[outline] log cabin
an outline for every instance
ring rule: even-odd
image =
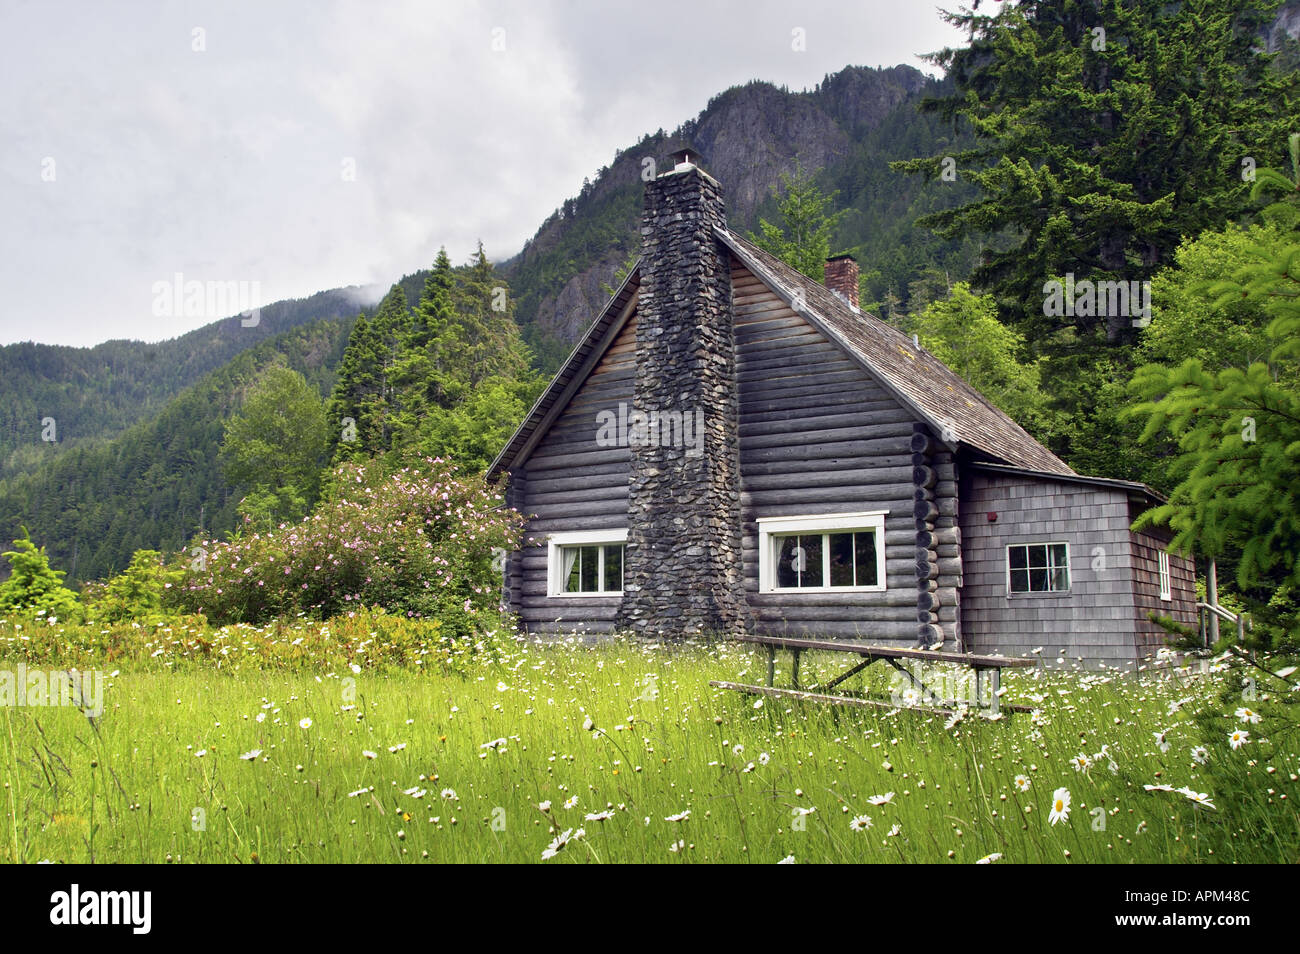
[[[1189,625],[1195,622],[1194,564],[1167,550],[1169,539],[1158,530],[1131,531],[1136,516],[1162,499],[1145,484],[1080,475],[911,338],[858,307],[858,263],[844,255],[827,262],[823,287],[728,229],[721,188],[689,149],[645,188],[640,258],[492,464],[489,479],[506,479],[506,503],[528,517],[520,547],[505,560],[503,601],[525,633],[537,636],[624,633],[672,638],[698,634],[806,635],[1014,656],[1036,651],[1093,666],[1135,668],[1164,643],[1152,613]]]

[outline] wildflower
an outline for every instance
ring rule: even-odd
[[[901,834],[902,829],[900,824],[895,823],[891,828],[889,832],[887,833],[888,837],[896,837]]]
[[[585,821],[604,821],[613,817],[615,813],[611,809],[599,812],[585,814]]]
[[[449,800],[457,800],[458,796],[454,789],[450,788],[444,788],[439,795],[444,799]]]
[[[1169,730],[1166,729],[1153,733],[1157,745],[1162,753],[1169,752],[1170,744],[1166,739],[1166,735]]]
[[[566,810],[570,810],[576,807],[578,803],[578,796],[574,795],[563,803]]]
[[[588,732],[593,731],[594,727],[594,722],[590,717],[586,717],[583,724],[583,729]]]
[[[1003,856],[1001,852],[994,852],[983,857],[975,862],[977,864],[990,864],[1001,860]]]
[[[795,859],[793,855],[788,855],[776,864],[795,864]]]
[[[909,686],[902,693],[901,698],[903,705],[909,707],[917,706],[921,700],[921,694],[915,687]]]
[[[1190,800],[1199,805],[1212,809],[1216,808],[1210,800],[1208,793],[1198,793],[1186,786],[1175,791],[1182,794]]]
[[[1173,787],[1166,784],[1146,784],[1143,786],[1145,791],[1153,791],[1172,792],[1174,791]]]
[[[691,811],[688,809],[674,815],[665,817],[665,821],[674,823],[683,821],[690,817]]]
[[[733,754],[738,756],[742,754],[744,750],[744,745],[739,743],[732,747]]]
[[[195,757],[200,758],[204,757],[207,753],[207,749],[202,749],[195,752]]]
[[[350,666],[351,671],[355,674],[361,674],[361,666],[356,663],[352,663]]]
[[[372,760],[377,758],[377,753],[373,751],[367,750],[363,750],[361,754],[366,758]]]
[[[1191,756],[1194,762],[1198,764],[1206,764],[1208,757],[1208,750],[1203,746],[1195,746],[1191,751]]]
[[[849,824],[852,831],[863,831],[872,827],[873,823],[872,818],[866,815],[861,815],[853,817]]]
[[[1023,793],[1028,791],[1031,785],[1031,781],[1027,776],[1020,774],[1015,777],[1014,784],[1017,790]]]
[[[1061,787],[1056,790],[1053,795],[1052,807],[1049,816],[1049,821],[1053,826],[1059,821],[1068,820],[1070,805],[1070,794],[1067,788]]]
[[[549,860],[554,857],[567,846],[574,833],[572,829],[567,829],[555,837],[551,842],[547,848],[543,850],[541,857],[543,861]]]
[[[1240,707],[1235,711],[1235,715],[1242,723],[1258,724],[1261,720],[1263,716],[1246,707]]]
[[[504,738],[498,738],[482,744],[480,745],[480,749],[496,750],[497,748],[506,744],[507,740]]]
[[[389,747],[388,750],[391,753],[395,753],[401,751],[405,749],[407,744],[404,742],[402,742]]]
[[[312,719],[309,717],[304,717],[299,723],[299,727],[304,730],[312,728],[313,723]]]
[[[255,721],[259,723],[264,722],[266,718],[266,712],[258,712],[255,717]]]
[[[1086,773],[1090,768],[1092,764],[1092,760],[1085,754],[1077,754],[1071,761],[1076,772],[1082,772]]]
[[[769,763],[770,759],[770,755],[765,752],[761,752],[758,758],[758,763],[763,766],[765,766]]]
[[[879,806],[890,803],[896,794],[892,791],[881,795],[873,795],[867,799],[868,803],[874,806]]]
[[[679,840],[670,844],[668,850],[673,853],[678,853],[684,849],[686,844],[684,840]]]
[[[1229,741],[1231,748],[1235,750],[1240,748],[1249,741],[1249,731],[1238,729],[1229,734]]]
[[[240,755],[239,758],[242,760],[252,761],[261,755],[263,750],[259,749],[254,749]]]
[[[426,790],[417,786],[404,790],[403,794],[416,799],[422,798],[427,794],[427,790]]]
[[[538,806],[539,810],[546,814],[551,811],[552,804],[548,799],[539,803]]]

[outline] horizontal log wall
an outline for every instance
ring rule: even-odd
[[[511,472],[512,486],[519,484],[512,504],[530,517],[525,529],[523,549],[512,556],[507,568],[507,583],[511,608],[526,631],[535,634],[610,633],[620,602],[620,597],[548,597],[546,536],[553,532],[616,529],[627,527],[630,454],[628,447],[602,447],[597,444],[598,416],[603,410],[618,413],[619,403],[631,405],[633,397],[635,333],[636,318],[634,313],[594,370],[539,441],[522,470]]]
[[[746,594],[754,630],[760,634],[803,634],[915,642],[918,632],[918,600],[911,441],[916,417],[824,336],[744,268],[736,264],[732,276],[739,388],[743,550]],[[760,593],[758,578],[758,518],[888,510],[885,523],[886,591],[865,593]]]

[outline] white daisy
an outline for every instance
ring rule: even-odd
[[[1229,741],[1231,748],[1235,750],[1240,748],[1249,741],[1249,731],[1238,729],[1229,734]]]
[[[665,821],[674,823],[683,821],[689,818],[691,810],[687,809],[677,814],[665,817]]]
[[[1049,814],[1049,822],[1053,825],[1060,821],[1068,820],[1070,805],[1070,794],[1067,788],[1061,787],[1054,792],[1051,810]]]
[[[313,723],[312,719],[309,717],[304,717],[299,723],[299,727],[304,730],[312,728]]]
[[[983,857],[975,862],[977,864],[990,864],[1001,860],[1003,856],[1001,852],[994,852]]]
[[[890,803],[896,794],[892,791],[881,795],[873,795],[867,799],[868,803],[874,806],[879,806]]]
[[[849,822],[851,830],[856,831],[863,831],[872,827],[873,822],[871,817],[866,815],[860,815],[855,817]]]
[[[1255,724],[1259,723],[1263,719],[1261,715],[1246,707],[1239,707],[1235,712],[1236,717],[1242,722],[1246,723]]]
[[[263,750],[259,749],[254,749],[240,755],[239,758],[243,760],[253,761],[261,755]]]
[[[1014,784],[1017,790],[1023,793],[1028,791],[1031,785],[1031,780],[1026,776],[1021,774],[1016,776],[1015,775]]]

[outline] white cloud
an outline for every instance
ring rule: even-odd
[[[0,343],[26,339],[84,345],[117,336],[158,340],[183,333],[207,320],[153,317],[151,285],[180,271],[188,280],[259,281],[264,302],[349,284],[388,283],[431,262],[440,244],[462,262],[480,237],[493,260],[511,256],[552,210],[640,135],[693,118],[725,86],[758,78],[801,89],[848,64],[891,65],[958,39],[927,4],[814,2],[701,3],[697,0],[614,3],[595,0],[435,4],[425,2],[143,3],[120,7],[90,1],[25,5],[8,12],[0,43],[7,88],[0,109],[6,144],[0,156],[0,274],[6,291]],[[792,28],[806,29],[807,51],[790,49]],[[44,158],[55,161],[55,181],[41,180]],[[204,51],[192,49],[194,28],[204,29]],[[345,179],[346,162],[355,162],[355,182]]]

